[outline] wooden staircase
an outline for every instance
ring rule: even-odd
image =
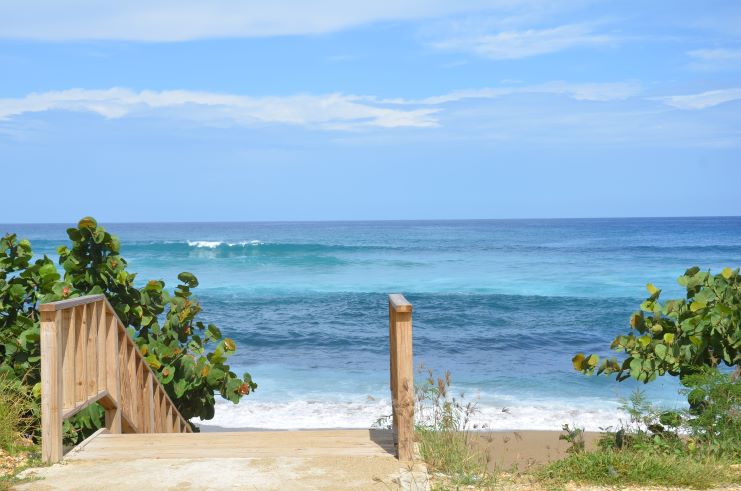
[[[390,377],[393,417],[392,430],[348,430],[275,432],[194,433],[158,380],[104,295],[94,295],[41,305],[42,457],[45,462],[52,463],[64,459],[70,461],[113,461],[171,459],[202,459],[239,458],[248,459],[285,456],[336,458],[355,457],[409,461],[414,459],[413,433],[414,401],[412,346],[412,306],[401,294],[391,294],[389,298]],[[62,424],[65,419],[94,403],[100,403],[105,409],[105,426],[65,456],[62,445]]]

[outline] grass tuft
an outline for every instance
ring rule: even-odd
[[[477,408],[474,402],[463,402],[464,395],[454,396],[451,391],[452,379],[449,371],[443,377],[435,377],[433,370],[428,370],[425,382],[416,387],[416,402],[417,422],[415,435],[420,447],[421,456],[431,471],[441,477],[443,482],[437,483],[437,489],[447,489],[446,486],[490,486],[494,481],[494,477],[487,472],[487,455],[478,450],[471,444],[469,430],[471,419]]]

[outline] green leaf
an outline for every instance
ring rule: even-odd
[[[222,380],[224,376],[224,371],[219,368],[212,366],[208,372],[208,374],[206,378],[207,382],[210,386],[215,388],[220,385]]]
[[[97,221],[93,218],[88,216],[83,218],[78,222],[78,228],[81,229],[93,229],[97,228]]]
[[[178,279],[189,287],[194,288],[198,286],[198,281],[196,277],[192,273],[188,272],[183,272],[178,275]]]
[[[658,344],[654,347],[654,351],[659,359],[665,359],[667,355],[667,351],[668,351],[666,346],[662,344]]]
[[[706,302],[698,300],[692,302],[690,306],[690,310],[693,312],[697,312],[703,309],[707,306]]]
[[[651,342],[652,339],[650,335],[645,335],[638,338],[638,343],[644,348],[648,346]]]
[[[675,337],[673,333],[665,333],[663,337],[664,343],[668,345],[670,345],[674,343],[674,341]]]
[[[153,354],[149,354],[149,355],[145,357],[145,360],[151,368],[155,370],[159,370],[160,369],[162,365],[157,356]]]
[[[647,291],[648,289],[649,294],[653,296],[660,292],[661,291],[652,284],[653,283],[648,283],[646,286]]]
[[[721,275],[727,280],[728,280],[732,277],[734,272],[731,268],[727,267],[722,270]]]

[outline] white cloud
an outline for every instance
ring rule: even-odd
[[[473,99],[495,99],[518,94],[541,94],[562,95],[578,101],[601,101],[624,100],[639,95],[643,89],[638,82],[590,83],[575,84],[557,81],[542,84],[528,85],[517,85],[489,88],[469,89],[452,91],[445,94],[419,99],[388,99],[372,97],[361,97],[360,99],[383,104],[400,105],[435,106]]]
[[[304,0],[211,0],[207,2],[194,0],[134,0],[106,2],[95,0],[5,0],[0,3],[0,37],[64,41],[98,39],[107,40],[160,41],[179,41],[210,38],[315,34],[331,32],[373,22],[416,19],[467,13],[485,8],[498,8],[528,3],[533,0],[458,0],[454,2],[442,0],[377,0],[365,2],[355,2],[343,0],[318,0],[309,2]]]
[[[75,89],[29,94],[25,97],[0,99],[0,120],[6,120],[28,113],[37,113],[57,110],[94,113],[109,119],[137,116],[190,120],[199,122],[243,126],[263,124],[282,124],[333,129],[349,130],[367,127],[395,128],[400,127],[431,127],[439,125],[437,115],[445,104],[471,99],[493,99],[516,94],[546,94],[563,95],[577,100],[592,101],[622,100],[637,95],[641,89],[637,83],[614,83],[570,84],[563,82],[551,82],[546,84],[462,90],[422,99],[386,99],[370,96],[358,96],[345,94],[273,96],[257,97],[229,94],[181,90],[152,91],[146,90],[137,92],[122,87],[101,90]]]
[[[731,88],[718,90],[708,91],[696,94],[670,96],[656,98],[668,105],[679,109],[694,110],[702,109],[741,99],[741,88]]]
[[[741,61],[741,49],[732,49],[718,48],[716,49],[699,49],[690,51],[687,53],[690,57],[707,61]]]
[[[271,124],[284,124],[328,128],[352,129],[366,127],[428,127],[437,125],[434,108],[409,109],[390,108],[377,104],[371,104],[357,97],[340,94],[316,95],[299,95],[280,97],[257,97],[178,90],[137,92],[122,88],[112,88],[105,90],[74,89],[30,94],[22,98],[0,99],[0,120],[29,113],[57,110],[94,113],[112,119],[138,115],[150,115],[162,117],[238,125]]]
[[[589,26],[580,24],[573,24],[545,29],[514,30],[499,32],[495,34],[483,33],[475,33],[471,35],[462,34],[432,43],[433,47],[446,50],[469,52],[487,58],[499,60],[524,58],[561,51],[575,47],[601,45],[608,44],[616,41],[611,36],[593,33]]]
[[[741,49],[717,48],[711,49],[698,49],[687,52],[687,54],[692,60],[689,67],[698,70],[718,70],[738,68],[741,64]]]

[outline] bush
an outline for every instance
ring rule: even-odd
[[[8,379],[0,375],[0,449],[13,454],[20,447],[27,447],[35,427],[39,425],[40,409],[33,396],[29,391],[20,381]]]
[[[699,376],[694,380],[688,379],[693,385],[687,390],[703,390],[706,403],[700,412],[692,410],[686,412],[666,411],[651,405],[641,391],[635,391],[629,400],[623,402],[621,409],[629,415],[629,421],[623,421],[617,432],[605,432],[599,442],[599,449],[591,452],[572,451],[568,457],[545,466],[537,475],[542,480],[561,483],[565,482],[590,483],[605,485],[651,485],[702,488],[741,482],[741,467],[737,464],[741,449],[738,428],[729,429],[732,424],[738,425],[737,419],[728,420],[733,415],[738,418],[738,383],[716,371]],[[565,439],[569,438],[569,427],[565,426]]]
[[[716,369],[707,369],[699,373],[688,376],[682,381],[686,388],[682,391],[687,395],[691,405],[686,423],[688,429],[693,438],[692,444],[702,447],[705,451],[738,459],[741,458],[741,380],[727,373],[722,373]]]
[[[649,283],[647,289],[650,295],[630,318],[630,333],[615,338],[610,348],[624,352],[628,355],[621,364],[614,358],[605,359],[600,365],[598,355],[578,353],[572,360],[575,369],[590,374],[597,369],[597,373],[616,374],[618,381],[631,377],[645,383],[665,374],[683,377],[702,371],[704,367],[716,367],[722,364],[735,367],[738,373],[741,362],[741,276],[738,269],[724,268],[720,274],[713,275],[709,272],[701,272],[698,267],[692,267],[678,278],[678,283],[686,288],[686,299],[668,300],[664,304],[660,303],[661,290]]]
[[[202,309],[192,292],[199,282],[192,273],[184,272],[177,275],[180,282],[172,293],[168,292],[162,280],[152,280],[139,287],[135,286],[136,274],[127,271],[127,262],[120,254],[120,241],[87,216],[76,227],[66,230],[72,245],[59,247],[59,263],[64,271],[63,279],[51,260],[46,256],[31,263],[33,255],[30,243],[11,234],[4,237],[0,243],[0,373],[34,387],[37,396],[39,388],[39,304],[52,301],[93,294],[104,294],[136,342],[148,363],[185,419],[196,417],[206,420],[214,417],[215,393],[235,403],[258,387],[248,373],[237,377],[226,362],[236,349],[235,341],[224,337],[216,325],[205,323],[197,318]],[[94,406],[72,421],[72,425],[92,430],[101,423],[100,410]]]

